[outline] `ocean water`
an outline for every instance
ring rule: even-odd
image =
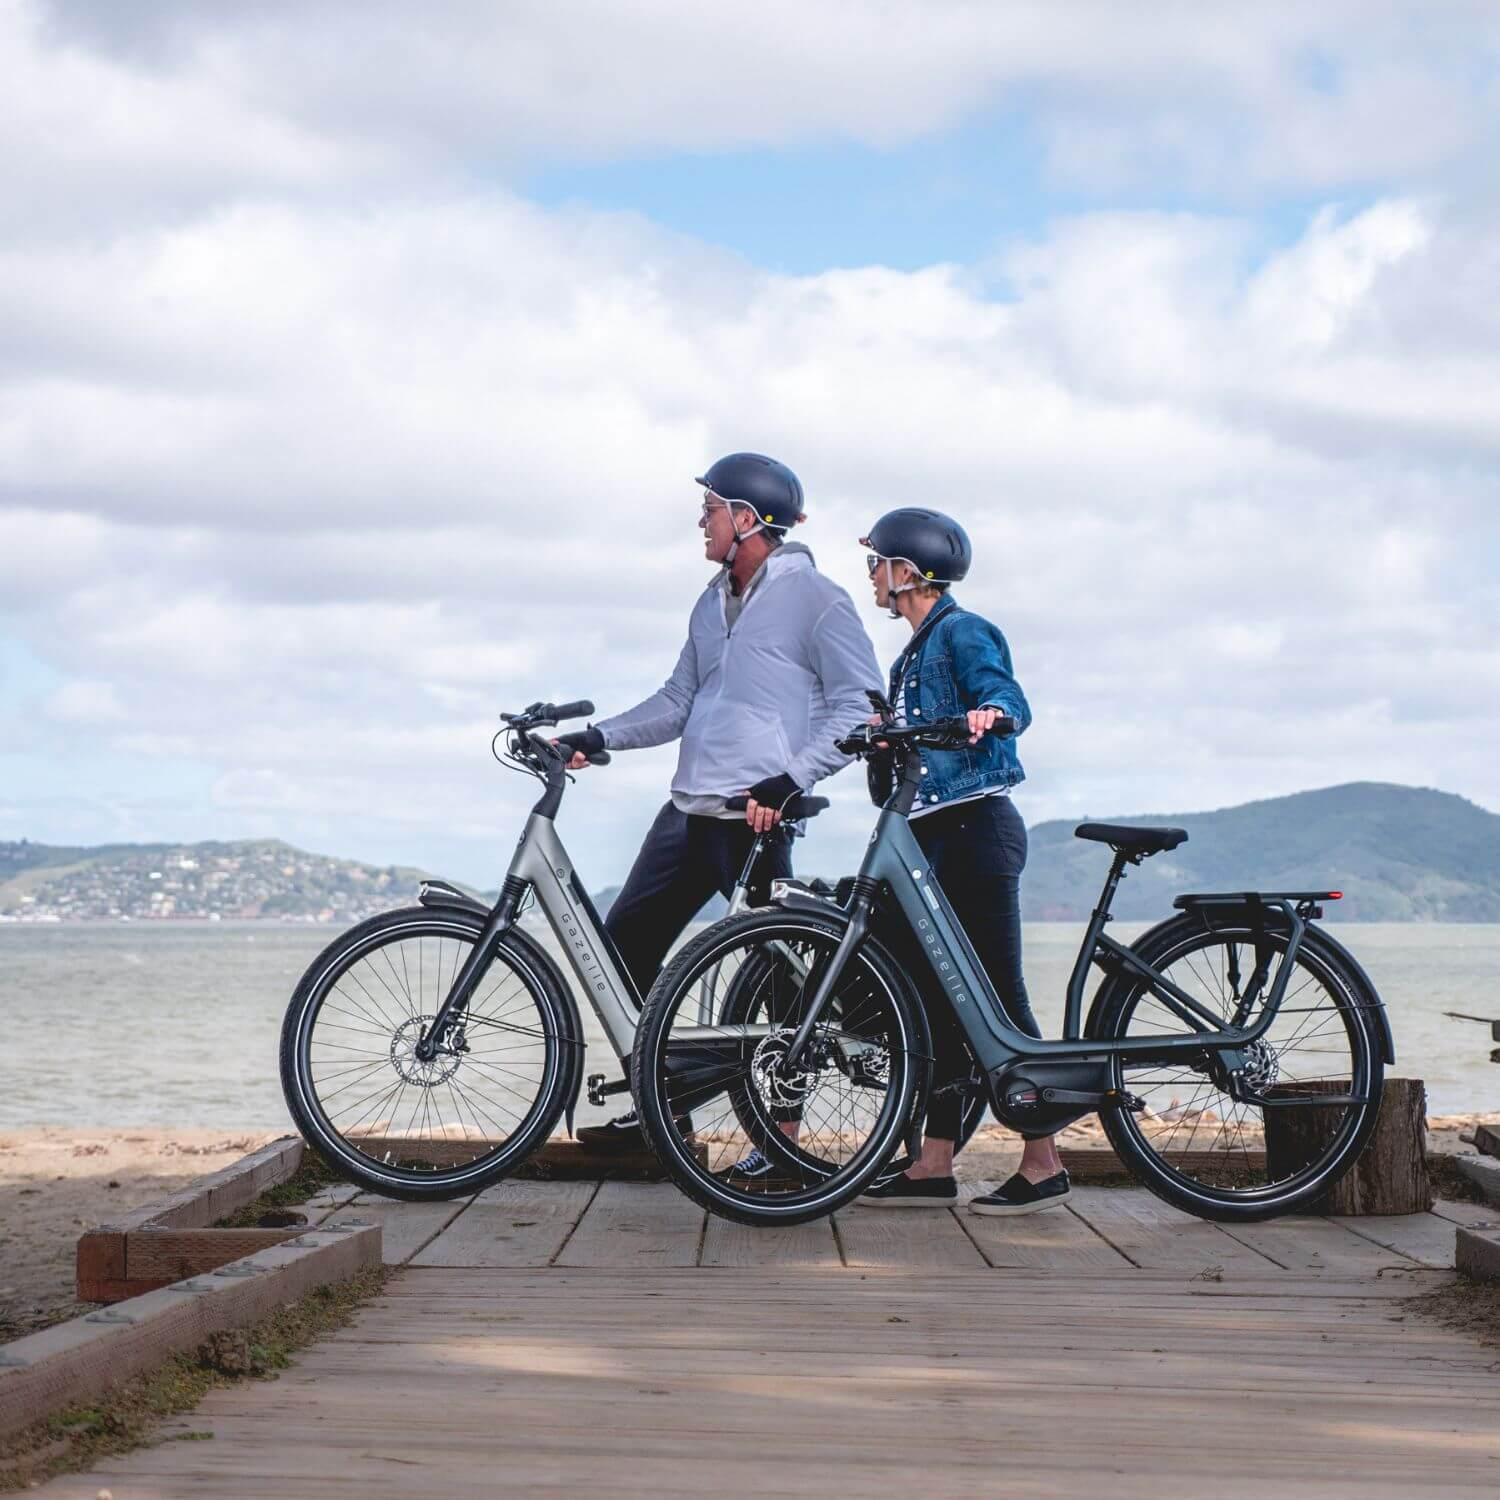
[[[137,1125],[272,1129],[289,1125],[278,1080],[278,1034],[285,1006],[305,966],[338,933],[330,928],[265,923],[0,925],[0,1129],[49,1124],[89,1127]],[[1500,1066],[1490,1062],[1488,1029],[1444,1016],[1449,1009],[1500,1018],[1500,925],[1422,924],[1339,924],[1335,932],[1363,962],[1387,1004],[1397,1045],[1396,1074],[1426,1079],[1432,1114],[1500,1109]],[[1082,931],[1076,924],[1028,924],[1025,935],[1027,984],[1044,1031],[1060,1032],[1064,987]],[[589,1070],[613,1072],[612,1055],[586,1006],[590,1045]],[[1111,930],[1126,941],[1141,929],[1121,924]],[[583,1105],[581,1121],[615,1112],[590,1109]]]

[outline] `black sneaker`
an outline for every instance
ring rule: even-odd
[[[650,1151],[640,1126],[637,1114],[632,1111],[609,1121],[603,1125],[579,1127],[575,1132],[575,1138],[582,1144],[607,1153],[625,1155]],[[676,1123],[684,1135],[691,1135],[691,1117],[681,1117]]]
[[[959,1197],[955,1177],[928,1178],[914,1179],[902,1173],[889,1181],[862,1194],[858,1201],[863,1205],[893,1208],[950,1208],[956,1206]]]
[[[985,1216],[1013,1216],[1033,1213],[1060,1205],[1072,1195],[1068,1174],[1065,1170],[1034,1184],[1017,1172],[996,1191],[974,1199],[968,1204],[970,1211]]]
[[[756,1147],[726,1171],[725,1180],[732,1185],[785,1186],[795,1184],[798,1180],[788,1168],[773,1161]]]

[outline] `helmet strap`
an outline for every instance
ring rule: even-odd
[[[895,583],[893,571],[893,558],[882,558],[885,567],[888,598],[888,612],[891,619],[902,618],[895,602],[898,594],[915,590],[917,586],[916,582],[911,580],[899,585]]]
[[[750,537],[759,532],[770,532],[764,522],[760,521],[758,515],[754,525],[742,532],[735,526],[734,536],[722,561],[722,565],[726,572],[731,569],[741,544]],[[746,502],[729,500],[724,503],[731,508],[731,516],[732,522],[734,515],[733,506],[746,504]]]

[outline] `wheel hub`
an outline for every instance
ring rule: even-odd
[[[455,1050],[438,1050],[430,1059],[424,1060],[417,1055],[417,1047],[424,1032],[433,1019],[432,1014],[411,1017],[397,1029],[392,1038],[390,1052],[393,1067],[404,1082],[430,1088],[445,1082],[457,1069],[460,1059]]]
[[[805,1050],[803,1061],[793,1070],[787,1071],[786,1057],[794,1032],[788,1029],[769,1034],[758,1043],[751,1062],[751,1074],[763,1099],[772,1107],[799,1108],[817,1084],[818,1044],[815,1038]]]

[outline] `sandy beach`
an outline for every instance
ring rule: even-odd
[[[85,1309],[74,1300],[74,1248],[79,1234],[232,1163],[283,1132],[156,1129],[152,1128],[79,1130],[45,1127],[0,1133],[0,1341],[20,1336]],[[997,1126],[985,1126],[959,1160],[961,1178],[996,1180],[1011,1171],[1019,1151],[1018,1138]],[[1428,1123],[1431,1150],[1454,1153],[1473,1150],[1462,1139],[1479,1121],[1500,1126],[1500,1113],[1436,1116]],[[1105,1145],[1102,1129],[1092,1118],[1064,1131],[1059,1143],[1077,1147]]]

